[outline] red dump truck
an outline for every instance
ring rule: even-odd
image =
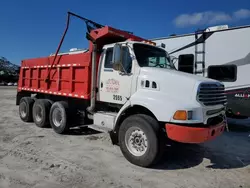
[[[62,134],[68,131],[73,126],[91,125],[91,127],[110,133],[114,144],[118,144],[127,160],[136,165],[147,167],[157,162],[166,139],[184,143],[202,143],[215,138],[223,132],[226,124],[225,119],[225,112],[226,98],[223,84],[217,81],[178,71],[170,60],[168,53],[162,48],[157,46],[152,42],[136,36],[129,32],[101,25],[73,13],[69,12],[66,30],[55,54],[46,57],[22,60],[16,102],[19,107],[20,118],[25,122],[33,122],[40,128],[51,126],[55,132]],[[82,19],[87,25],[86,37],[89,41],[89,49],[84,51],[73,50],[67,53],[59,53],[60,48],[66,34],[71,16]]]

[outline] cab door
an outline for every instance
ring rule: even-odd
[[[128,100],[131,95],[131,85],[133,77],[132,68],[132,60],[129,49],[126,45],[122,49],[123,53],[122,60],[123,69],[119,71],[114,70],[112,65],[113,47],[108,48],[104,50],[104,52],[99,73],[99,81],[98,85],[99,89],[99,96],[98,94],[99,101],[112,103],[123,104]]]

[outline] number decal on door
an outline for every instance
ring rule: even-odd
[[[123,101],[122,100],[122,96],[118,95],[113,95],[113,100]]]

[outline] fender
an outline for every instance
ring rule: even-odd
[[[201,109],[198,103],[199,102],[187,100],[184,98],[179,98],[178,95],[174,96],[170,96],[165,93],[159,91],[155,91],[144,89],[140,89],[132,95],[130,99],[125,103],[118,113],[115,120],[115,128],[120,117],[127,109],[136,105],[142,106],[149,110],[156,118],[158,121],[165,122],[172,122],[173,120],[172,118],[174,114],[177,110],[187,110],[197,108]],[[201,119],[197,121],[204,121]],[[199,117],[198,115],[197,113],[197,117]],[[199,116],[202,117],[204,116]]]
[[[114,125],[114,129],[113,130],[117,129],[116,128],[117,123],[119,120],[123,112],[124,112],[129,108],[131,107],[131,102],[129,99],[122,107],[119,111],[116,117]]]

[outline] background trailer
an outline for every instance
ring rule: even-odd
[[[219,80],[225,84],[227,97],[228,97],[228,109],[229,115],[240,117],[245,116],[250,116],[250,108],[249,110],[250,102],[250,25],[230,28],[226,25],[210,27],[202,31],[198,31],[194,33],[181,35],[172,35],[168,37],[152,39],[158,45],[164,44],[166,49],[178,70]]]

